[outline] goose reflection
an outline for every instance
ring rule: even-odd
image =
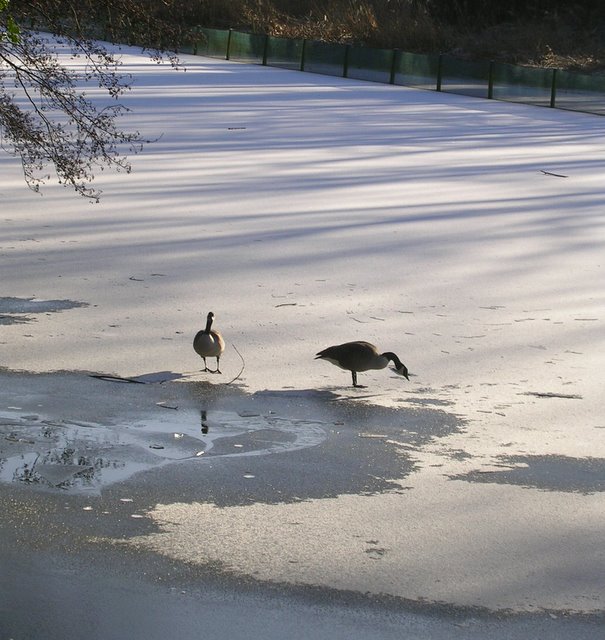
[[[207,411],[205,410],[201,410],[201,430],[202,434],[208,434],[209,430],[209,426],[207,422]]]

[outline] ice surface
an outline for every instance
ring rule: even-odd
[[[363,407],[445,407],[465,422],[465,429],[444,430],[439,440],[393,438],[413,447],[418,472],[397,492],[376,496],[351,495],[284,506],[265,504],[220,509],[212,504],[159,504],[150,516],[166,529],[137,543],[188,562],[219,562],[247,576],[457,603],[535,611],[541,607],[590,612],[604,608],[603,492],[543,491],[545,471],[509,474],[511,484],[471,480],[506,457],[533,461],[564,457],[575,470],[589,457],[599,470],[605,455],[602,378],[605,363],[603,282],[605,135],[601,117],[183,56],[186,72],[159,66],[125,48],[121,59],[136,83],[124,103],[132,109],[127,124],[155,141],[133,160],[132,174],[101,174],[97,183],[106,191],[100,205],[87,204],[60,187],[48,186],[41,197],[24,189],[20,165],[11,157],[1,156],[0,262],[4,297],[85,301],[90,306],[36,316],[38,323],[3,325],[0,350],[3,367],[34,371],[87,370],[129,377],[152,371],[169,372],[220,387],[234,380],[248,391],[329,402],[348,397]],[[359,374],[365,390],[350,390],[350,375],[312,357],[321,348],[361,338],[398,354],[411,372],[411,383],[386,370]],[[219,377],[199,373],[202,364],[190,344],[211,309],[227,343]],[[141,425],[138,442],[159,443],[166,449],[146,449],[146,456],[177,455],[179,444],[161,440]],[[234,441],[233,449],[256,451],[266,446],[250,437]],[[255,433],[270,434],[283,428],[267,421]],[[256,418],[232,414],[233,436],[240,420],[255,422]],[[213,441],[209,453],[225,450],[225,442]],[[207,522],[208,536],[199,536],[200,517]],[[271,446],[290,446],[286,437]]]

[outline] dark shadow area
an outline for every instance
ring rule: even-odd
[[[39,638],[43,629],[45,640],[102,640],[127,637],[131,640],[187,640],[200,636],[217,640],[250,640],[284,638],[291,640],[524,640],[531,638],[594,640],[602,632],[603,616],[559,615],[549,612],[520,615],[497,613],[478,607],[463,607],[317,587],[259,583],[250,579],[235,579],[218,571],[205,573],[202,579],[192,567],[176,564],[151,554],[126,555],[115,550],[80,550],[65,557],[60,554],[31,550],[25,555],[9,550],[3,553],[3,579],[0,583],[0,605],[3,609],[0,625],[0,635],[7,638]]]
[[[567,456],[553,455],[531,456],[500,456],[498,459],[503,468],[495,471],[472,471],[468,473],[450,477],[454,479],[475,482],[509,484],[550,491],[570,492],[588,494],[605,491],[605,460],[600,458],[575,458]]]

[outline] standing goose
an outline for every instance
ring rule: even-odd
[[[203,359],[205,367],[204,372],[221,373],[219,366],[219,360],[225,348],[225,343],[223,338],[219,332],[211,329],[214,317],[213,312],[209,312],[207,316],[207,321],[205,329],[198,332],[195,336],[193,343],[193,347],[197,354]],[[217,365],[215,370],[208,369],[206,361],[206,357],[216,357]]]
[[[353,386],[358,387],[363,386],[357,384],[357,372],[385,368],[391,360],[395,366],[394,371],[409,380],[408,371],[406,367],[399,359],[397,355],[391,352],[379,353],[375,345],[365,341],[354,341],[326,348],[318,353],[315,359],[323,359],[343,369],[351,371]]]

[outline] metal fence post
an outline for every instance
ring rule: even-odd
[[[267,65],[268,52],[269,36],[270,35],[266,34],[265,35],[263,50],[262,65],[265,66]]]
[[[232,35],[233,29],[230,28],[228,32],[227,46],[226,55],[226,60],[230,60],[230,51]]]
[[[495,64],[493,60],[489,62],[488,81],[488,96],[487,94],[488,99],[493,99],[494,79],[494,74]]]
[[[395,80],[398,60],[399,60],[399,49],[393,49],[391,64],[389,83],[391,84],[395,84]]]
[[[440,54],[438,58],[437,77],[436,86],[436,90],[440,92],[442,89],[442,85],[443,63],[443,54]]]
[[[347,44],[345,48],[344,58],[343,63],[343,72],[342,77],[346,78],[348,77],[349,59],[349,54],[351,46],[350,44]]]
[[[556,99],[557,69],[553,69],[552,77],[551,90],[550,106],[551,108],[555,108],[556,103]]]
[[[307,44],[307,40],[303,38],[301,50],[300,67],[300,71],[304,71],[305,67],[305,60]]]

